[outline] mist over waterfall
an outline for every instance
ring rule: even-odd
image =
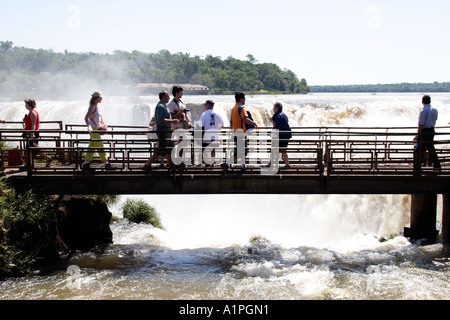
[[[388,127],[417,126],[418,113],[422,107],[420,101],[422,94],[416,93],[392,94],[324,94],[317,93],[305,95],[247,95],[247,107],[251,112],[260,126],[270,126],[269,119],[272,115],[273,102],[281,102],[292,127],[349,126]],[[158,96],[105,96],[99,108],[106,122],[111,125],[147,125],[154,113],[154,109],[158,101]],[[84,118],[89,104],[90,96],[86,96],[75,100],[38,100],[36,104],[42,120],[54,121],[61,120],[66,124],[84,124]],[[224,118],[226,125],[229,124],[229,116],[231,109],[234,105],[234,96],[194,96],[184,95],[183,100],[189,107],[192,120],[198,120],[204,110],[202,105],[208,98],[215,101],[215,110]],[[23,101],[0,101],[0,117],[12,121],[21,121],[26,111]],[[445,94],[434,94],[432,98],[432,103],[439,111],[438,125],[447,125],[450,118],[449,97]]]
[[[331,248],[339,250],[361,249],[378,242],[378,236],[398,234],[409,218],[409,195],[352,195],[348,196],[336,195],[250,195],[167,196],[135,195],[130,198],[143,198],[160,212],[162,223],[167,231],[163,233],[157,232],[154,236],[170,247],[176,249],[210,247],[227,247],[235,245],[245,246],[251,237],[261,237],[284,247],[294,247],[302,245]],[[120,216],[120,205],[117,205],[116,214]],[[131,235],[126,233],[125,238]]]

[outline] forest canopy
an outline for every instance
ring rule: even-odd
[[[33,49],[21,47],[15,47],[12,41],[0,41],[0,95],[9,97],[34,94],[49,96],[70,96],[75,92],[91,91],[95,88],[109,88],[102,90],[117,93],[124,93],[125,86],[131,86],[141,83],[197,84],[207,86],[212,94],[230,94],[240,90],[249,93],[308,93],[310,90],[305,79],[299,79],[291,70],[282,69],[274,63],[259,63],[250,53],[245,61],[229,57],[224,59],[210,55],[205,57],[193,56],[187,53],[171,53],[165,49],[155,53],[115,51],[111,54],[88,53],[56,52],[50,49]]]

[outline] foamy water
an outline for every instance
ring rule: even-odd
[[[380,93],[373,95],[366,93],[360,94],[344,93],[329,94],[316,93],[305,95],[247,95],[247,106],[254,116],[259,124],[269,126],[268,118],[272,115],[273,102],[281,102],[292,126],[378,126],[383,127],[416,126],[419,112],[421,108],[421,93],[406,93],[402,94]],[[99,107],[105,121],[111,125],[146,125],[153,114],[155,106],[158,100],[157,96],[125,97],[111,97],[105,96]],[[88,107],[89,97],[78,100],[48,100],[36,101],[41,120],[55,121],[61,120],[66,124],[84,124],[84,118]],[[234,96],[183,96],[183,102],[190,104],[202,104],[208,99],[215,100],[215,111],[220,113],[228,125],[229,123],[229,113],[234,104]],[[0,118],[13,121],[21,121],[26,111],[23,101],[0,102]],[[450,120],[450,94],[440,93],[432,95],[432,105],[439,110],[438,125],[442,126],[447,125]],[[199,107],[191,110],[191,117],[197,121],[204,108]],[[149,113],[143,113],[135,115],[134,106],[142,106],[149,108]]]
[[[122,197],[119,203],[109,208],[120,221],[111,225],[115,243],[107,248],[76,255],[60,270],[47,275],[33,274],[27,277],[0,282],[0,299],[449,299],[450,259],[439,244],[424,246],[412,244],[400,234],[409,223],[410,195],[190,195],[170,196],[136,195]],[[247,96],[247,104],[260,125],[266,125],[274,102],[281,101],[292,126],[416,126],[422,93],[412,94],[332,94]],[[106,122],[113,124],[134,125],[133,105],[148,104],[150,112],[140,118],[151,117],[157,97],[141,97],[125,98],[105,97],[100,107]],[[37,101],[41,120],[62,120],[66,123],[82,124],[87,107],[87,101]],[[131,224],[122,218],[121,205],[127,198],[142,198],[157,209],[166,230],[160,230],[144,224]],[[234,103],[234,96],[185,96],[184,101],[195,106],[211,98],[216,102],[216,109],[226,120]],[[432,104],[439,109],[438,126],[445,126],[450,119],[450,94],[432,94]],[[0,119],[21,121],[25,109],[22,102],[2,102],[0,112]],[[438,228],[440,228],[442,209],[438,198]],[[200,115],[201,107],[191,111],[194,119]]]

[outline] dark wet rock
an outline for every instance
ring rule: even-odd
[[[100,201],[87,198],[65,196],[56,202],[60,218],[58,222],[59,237],[64,243],[70,251],[74,251],[78,250],[85,251],[89,251],[97,246],[112,243],[113,234],[109,226],[112,215],[106,204]]]

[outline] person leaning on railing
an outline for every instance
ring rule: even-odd
[[[283,107],[281,103],[278,102],[274,104],[273,108],[274,116],[269,120],[273,123],[273,128],[280,130],[279,137],[279,149],[286,167],[290,167],[287,151],[288,142],[292,137],[291,127],[290,127],[288,122],[288,118],[283,112]]]
[[[232,109],[230,115],[230,126],[233,131],[240,130],[246,131],[253,128],[255,129],[259,128],[257,124],[251,117],[245,106],[246,102],[246,95],[242,92],[235,92],[235,105]],[[236,163],[239,157],[237,147],[238,141],[238,134],[233,135],[235,145],[234,156],[234,160]],[[243,135],[244,142],[245,146],[245,157],[248,152],[248,141],[246,135]],[[244,167],[246,166],[245,159],[240,159],[245,162],[241,165]]]
[[[420,113],[419,116],[417,135],[413,140],[420,142],[419,145],[424,151],[428,151],[430,158],[435,169],[441,169],[440,161],[439,161],[434,144],[435,128],[434,130],[438,116],[438,109],[431,107],[431,97],[428,95],[424,95],[422,99],[423,108]]]

